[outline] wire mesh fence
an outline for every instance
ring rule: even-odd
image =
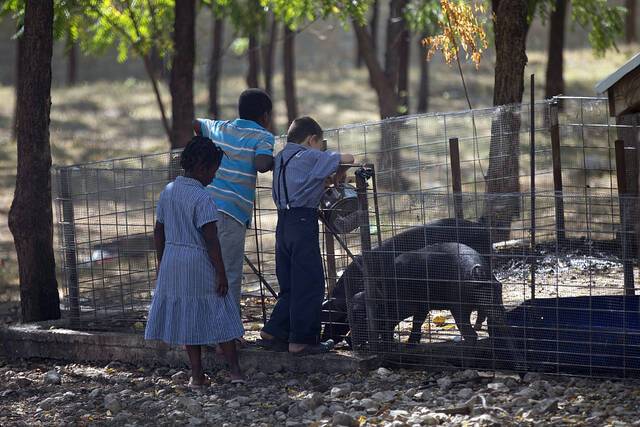
[[[462,112],[410,116],[324,131],[330,149],[353,153],[358,164],[373,164],[375,171],[365,195],[367,215],[356,215],[339,227],[328,215],[320,237],[328,296],[323,312],[324,338],[346,339],[358,351],[384,355],[399,362],[433,366],[472,366],[505,367],[517,357],[520,368],[564,371],[563,362],[594,376],[602,364],[597,353],[598,339],[592,332],[597,329],[620,345],[605,349],[616,354],[615,374],[630,375],[633,359],[635,319],[626,317],[637,303],[629,291],[636,260],[637,150],[626,140],[636,136],[635,124],[619,124],[609,116],[606,98],[557,98],[542,102]],[[164,185],[181,173],[175,152],[55,168],[61,273],[66,291],[64,306],[80,324],[113,329],[121,322],[144,321],[154,288],[156,265],[152,236],[156,200]],[[253,222],[246,239],[243,285],[243,320],[250,335],[257,332],[271,311],[278,288],[275,272],[275,232],[277,213],[271,198],[271,174],[258,176]],[[431,298],[432,282],[458,295],[442,303]],[[474,298],[461,292],[477,285],[484,302],[468,303]],[[431,259],[443,267],[424,271],[415,268]],[[562,340],[573,335],[579,337],[575,352]],[[531,357],[531,348],[549,358]],[[617,191],[620,178],[628,187]],[[349,174],[349,184],[356,184],[355,174]],[[367,294],[365,282],[373,283]],[[496,317],[504,324],[494,327]],[[617,148],[618,138],[627,141]],[[285,141],[277,140],[276,151]],[[626,169],[618,166],[626,158]],[[535,330],[521,324],[538,325]]]

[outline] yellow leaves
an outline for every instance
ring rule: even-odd
[[[362,415],[358,417],[357,421],[360,426],[364,425],[366,423],[367,419],[364,415]]]
[[[145,328],[144,324],[142,322],[138,321],[139,322],[135,322],[133,326],[134,326],[134,329],[139,330],[144,330]]]
[[[430,60],[437,51],[441,51],[446,62],[450,64],[458,58],[460,46],[465,52],[467,59],[471,59],[478,69],[484,49],[488,48],[487,36],[479,16],[486,13],[482,1],[475,1],[471,6],[464,1],[448,0],[441,0],[442,17],[438,23],[442,33],[426,38],[421,42],[429,48],[426,60]]]
[[[445,330],[451,330],[456,328],[455,324],[451,323],[447,323],[447,320],[445,316],[441,315],[437,315],[433,317],[432,322],[435,326],[441,328]]]
[[[446,324],[446,317],[441,315],[438,315],[433,318],[433,322],[436,326],[440,327]]]

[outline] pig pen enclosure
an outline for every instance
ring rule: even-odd
[[[640,302],[634,294],[637,271],[637,133],[635,120],[621,126],[609,114],[607,98],[556,98],[547,101],[454,113],[425,114],[325,130],[329,149],[355,153],[358,166],[349,170],[347,191],[324,198],[320,241],[328,294],[323,309],[323,336],[338,342],[337,348],[379,356],[388,362],[425,367],[470,367],[492,369],[512,369],[598,376],[637,376],[640,372]],[[180,172],[177,152],[55,168],[54,177],[57,211],[60,277],[65,286],[64,310],[76,326],[89,329],[142,331],[155,284],[156,262],[153,241],[155,206],[160,190]],[[271,174],[258,176],[254,217],[246,239],[242,315],[248,337],[255,336],[270,313],[278,288],[275,272],[275,231],[277,215],[271,196]]]

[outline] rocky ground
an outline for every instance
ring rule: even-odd
[[[371,372],[342,375],[278,373],[274,374],[252,373],[246,385],[231,385],[224,373],[214,374],[211,389],[195,392],[186,387],[188,376],[185,372],[163,368],[155,369],[112,363],[106,366],[71,364],[55,366],[49,361],[8,362],[0,359],[0,425],[180,425],[184,424],[225,426],[246,425],[316,425],[387,425],[391,426],[438,425],[639,425],[640,382],[550,377],[528,374],[522,379],[516,376],[496,375],[472,370],[432,374],[416,371],[379,369]]]

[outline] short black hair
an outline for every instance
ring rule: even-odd
[[[313,119],[313,118],[306,116],[295,119],[288,129],[287,137],[287,141],[299,144],[303,142],[309,136],[315,135],[319,137],[323,137],[323,131],[319,124]]]
[[[238,107],[239,116],[241,119],[257,121],[262,118],[265,113],[271,113],[272,109],[272,102],[270,97],[264,90],[256,88],[251,88],[242,92],[239,98]]]
[[[224,154],[223,150],[219,146],[215,145],[211,139],[201,136],[194,136],[181,153],[180,160],[181,167],[186,171],[191,171],[197,166],[201,164],[206,167],[210,167],[214,165],[219,165]]]

